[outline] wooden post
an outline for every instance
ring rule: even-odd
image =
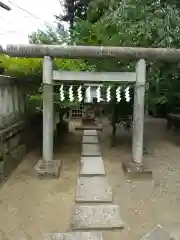
[[[146,65],[145,60],[142,59],[138,61],[136,68],[136,82],[134,96],[134,103],[133,122],[133,140],[132,147],[133,161],[134,163],[139,165],[143,165],[143,139],[144,119],[144,104],[145,92],[146,72]]]
[[[53,125],[54,121],[53,104],[53,95],[52,76],[52,61],[51,57],[47,56],[44,57],[43,70],[43,161],[45,162],[49,162],[53,160]]]

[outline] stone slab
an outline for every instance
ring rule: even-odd
[[[98,137],[96,136],[85,136],[84,134],[82,141],[83,144],[98,144],[99,142]]]
[[[175,231],[175,230],[170,232],[170,240],[180,240],[180,228],[178,229]]]
[[[170,240],[170,236],[168,232],[164,230],[164,228],[160,225],[159,225],[152,230],[146,235],[142,238],[140,239],[143,240]]]
[[[164,225],[163,225],[165,229],[169,232],[170,236],[170,240],[180,240],[180,223],[171,221],[171,223],[167,223]]]
[[[53,160],[49,162],[45,162],[41,160],[39,160],[35,166],[36,167],[34,167],[36,171],[39,178],[58,178],[60,174],[61,160]]]
[[[93,156],[95,157],[81,157],[81,163],[80,176],[93,176],[106,175],[102,157],[97,157]]]
[[[76,202],[112,202],[112,190],[108,182],[107,181],[106,177],[80,177],[77,182],[76,191]]]
[[[102,124],[96,124],[95,122],[95,125],[87,125],[83,124],[82,126],[77,126],[76,125],[75,130],[81,130],[79,131],[86,130],[92,130],[103,131],[103,129]]]
[[[144,166],[145,165],[138,165],[130,161],[126,162],[124,162],[122,163],[122,167],[126,175],[131,178],[150,178],[151,180],[152,176],[152,171]]]
[[[82,156],[101,156],[100,147],[98,144],[82,144]]]
[[[44,240],[103,240],[103,236],[102,232],[70,232],[68,233],[52,233],[44,235]]]
[[[102,229],[106,230],[119,228],[123,228],[124,226],[123,222],[120,215],[120,209],[118,205],[108,204],[110,205],[105,204],[107,205],[76,205],[73,207],[72,214],[72,229],[75,230],[87,230],[91,229],[98,230]]]
[[[97,130],[84,130],[84,131],[83,135],[88,136],[97,136]]]

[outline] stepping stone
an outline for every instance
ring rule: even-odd
[[[76,202],[112,202],[112,190],[105,177],[80,177],[77,182],[76,191]]]
[[[106,175],[102,157],[97,157],[93,156],[95,157],[81,157],[81,163],[80,176],[93,176]]]
[[[118,228],[123,228],[123,222],[120,216],[120,210],[119,206],[110,204],[111,205],[75,205],[72,211],[72,226],[73,230],[86,230],[91,229],[98,230],[102,229],[106,230]]]
[[[175,223],[170,224],[170,225],[165,228],[168,229],[170,233],[170,239],[173,240],[180,240],[180,225],[177,223],[173,224]]]
[[[143,240],[170,240],[170,236],[169,233],[165,231],[163,227],[160,225],[159,225],[152,230],[146,235],[142,238],[140,239]]]
[[[82,156],[101,156],[100,147],[98,144],[82,144]]]
[[[89,136],[97,136],[97,130],[84,130],[84,135]]]
[[[85,136],[84,134],[82,141],[83,144],[89,144],[87,143],[95,144],[99,143],[98,138],[97,136]]]
[[[68,233],[52,233],[44,235],[44,240],[103,240],[103,237],[102,232],[70,232]]]

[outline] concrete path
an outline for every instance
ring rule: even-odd
[[[103,240],[103,237],[101,232],[71,232],[67,233],[55,233],[47,234],[44,236],[44,240]]]
[[[71,221],[73,230],[96,230],[105,229],[105,230],[117,228],[123,228],[123,222],[121,218],[119,206],[113,204],[112,190],[109,184],[105,175],[105,170],[102,155],[101,157],[100,146],[98,140],[97,131],[89,130],[84,130],[84,133],[82,143],[82,150],[81,163],[80,176],[77,181],[76,192],[76,197],[75,201],[79,204],[75,204],[72,211],[72,217]],[[91,201],[92,205],[86,205],[84,204]],[[103,205],[102,203],[107,203]]]
[[[119,206],[112,203],[113,199],[113,196],[111,187],[108,183],[105,171],[103,160],[100,149],[97,132],[96,130],[84,130],[82,142],[81,166],[78,180],[77,180],[75,204],[72,209],[71,226],[74,232],[64,233],[54,233],[45,235],[44,238],[46,240],[56,240],[54,239],[63,240],[103,240],[102,232],[97,231],[100,230],[107,230],[117,228],[123,228],[123,222],[121,218]],[[91,230],[88,232],[84,232],[83,231]],[[87,205],[87,203],[91,203],[91,205]],[[82,232],[78,232],[80,229]]]
[[[105,177],[80,177],[77,182],[76,191],[76,202],[102,202],[100,203],[107,202],[112,202],[112,190]]]
[[[82,140],[82,144],[97,144],[98,142],[98,137],[96,136],[88,136],[84,135]]]
[[[170,234],[160,225],[159,225],[153,229],[140,240],[177,240],[174,238],[170,238]]]
[[[97,130],[84,130],[83,135],[86,136],[97,136]]]
[[[87,176],[85,177],[92,176],[98,176],[105,175],[105,170],[102,157],[100,156],[98,157],[81,157],[81,163],[80,172],[80,176]]]
[[[123,228],[123,222],[120,216],[120,211],[119,206],[111,204],[101,205],[95,204],[97,205],[75,205],[73,209],[72,218],[72,226],[73,230],[78,230],[76,229],[83,230],[96,229],[105,230],[119,228]]]
[[[85,130],[82,141],[82,154],[80,162],[81,165],[76,187],[75,203],[72,209],[71,226],[73,232],[61,233],[54,233],[48,234],[44,236],[44,240],[103,240],[103,235],[101,231],[105,230],[120,229],[124,228],[124,224],[122,219],[119,205],[113,205],[113,195],[111,187],[108,182],[105,171],[103,160],[101,153],[96,130]],[[147,234],[140,240],[169,240],[168,234],[159,226],[155,228]]]
[[[101,156],[100,148],[99,144],[82,144],[82,156]]]

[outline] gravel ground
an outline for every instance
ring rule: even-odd
[[[166,124],[165,120],[147,118],[145,122],[144,147],[145,147],[144,156],[144,162],[153,173],[153,180],[137,180],[129,181],[123,173],[121,165],[122,160],[131,159],[131,138],[130,134],[125,133],[119,128],[117,133],[116,148],[108,148],[109,144],[108,136],[110,136],[110,131],[107,124],[106,131],[102,132],[101,140],[102,148],[110,183],[113,188],[114,196],[114,202],[120,205],[122,214],[122,217],[126,224],[125,230],[116,233],[114,239],[138,240],[158,224],[160,224],[166,228],[171,230],[173,236],[176,236],[176,239],[180,239],[180,213],[179,209],[180,201],[180,163],[179,159],[180,153],[180,146],[178,146],[178,141],[180,144],[180,133],[166,132]],[[103,124],[106,126],[107,122]],[[106,238],[109,239],[110,236]]]
[[[125,230],[106,232],[104,234],[104,240],[118,240],[122,239],[131,240],[138,240],[155,226],[159,223],[169,229],[175,229],[177,236],[180,231],[180,163],[179,159],[180,153],[180,147],[178,143],[180,139],[180,133],[166,132],[164,120],[147,118],[145,122],[145,135],[144,139],[145,151],[144,160],[147,165],[153,172],[153,180],[128,180],[122,171],[121,164],[122,160],[131,159],[131,133],[124,133],[119,127],[117,133],[117,142],[116,147],[110,148],[110,128],[107,121],[103,121],[104,129],[100,136],[101,148],[109,181],[113,189],[114,199],[114,203],[120,205],[122,217],[125,223]],[[57,149],[56,159],[63,159],[60,179],[56,180],[37,180],[33,167],[40,157],[39,153],[36,151],[29,153],[24,160],[13,173],[9,179],[1,186],[0,193],[0,239],[5,240],[40,240],[43,233],[51,232],[62,232],[71,230],[70,222],[71,210],[75,197],[75,191],[78,169],[77,163],[80,158],[81,148],[81,133],[71,134],[65,139],[63,138]]]

